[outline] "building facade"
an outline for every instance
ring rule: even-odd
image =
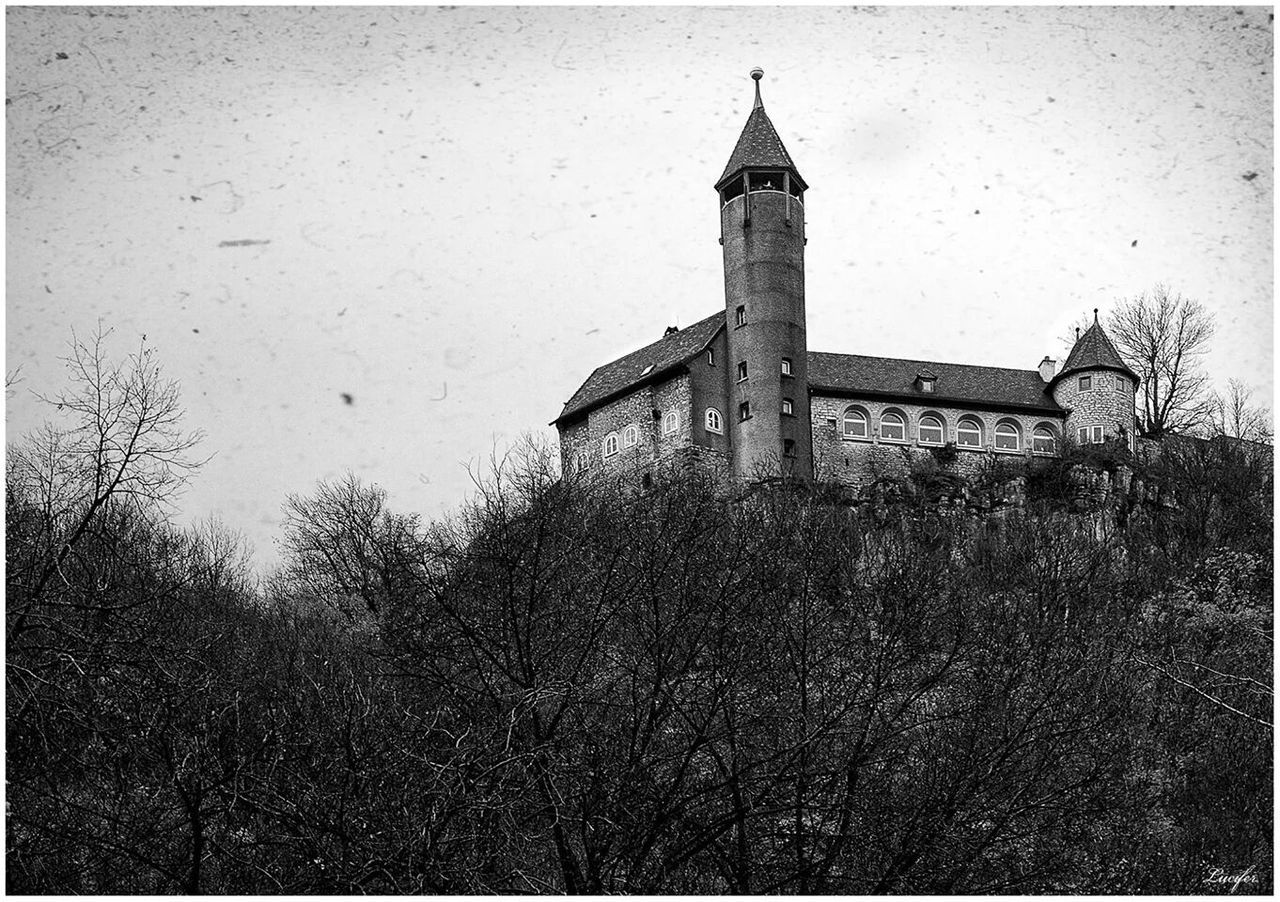
[[[1137,376],[1123,362],[1097,320],[1077,340],[1061,368],[1047,356],[1036,369],[1028,370],[808,351],[805,320],[805,182],[763,108],[757,68],[754,106],[715,189],[719,198],[725,288],[723,309],[684,329],[669,328],[660,340],[594,370],[556,417],[563,471],[640,472],[644,479],[666,461],[718,466],[741,478],[818,478],[862,486],[884,475],[903,475],[920,458],[931,455],[959,473],[974,472],[995,460],[1058,455],[1065,438],[1084,444],[1120,439],[1132,443]]]

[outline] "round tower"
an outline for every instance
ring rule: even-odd
[[[1050,381],[1049,388],[1056,403],[1068,412],[1064,426],[1066,438],[1079,444],[1097,444],[1117,440],[1122,441],[1133,451],[1135,430],[1135,393],[1140,381],[1138,376],[1125,364],[1098,321],[1096,307],[1092,326],[1077,338],[1062,368]]]
[[[750,75],[756,82],[754,107],[721,179],[715,185],[719,196],[724,266],[728,360],[729,409],[725,411],[732,448],[734,473],[744,477],[783,475],[809,480],[813,473],[804,295],[804,195],[807,187],[764,110],[759,89],[763,71],[755,68]]]

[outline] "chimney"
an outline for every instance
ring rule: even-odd
[[[1056,371],[1056,360],[1046,356],[1039,365],[1039,373],[1043,381],[1047,383],[1051,381]]]

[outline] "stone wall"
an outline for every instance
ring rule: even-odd
[[[590,412],[587,419],[560,429],[561,466],[563,472],[574,472],[577,460],[589,471],[612,471],[625,472],[646,466],[692,444],[695,426],[689,376],[680,374],[668,380],[641,388]],[[604,454],[604,441],[611,432],[619,437],[619,452],[607,458]],[[674,433],[663,435],[662,420],[669,411],[677,413],[678,423]],[[638,434],[636,444],[630,448],[623,445],[624,433],[628,426],[635,426]]]
[[[1132,379],[1117,372],[1106,370],[1090,370],[1070,373],[1053,387],[1054,400],[1068,412],[1066,423],[1067,434],[1072,441],[1078,441],[1078,429],[1098,425],[1102,426],[1105,438],[1116,438],[1122,427],[1132,434],[1134,421],[1135,387]],[[1080,391],[1080,376],[1089,376],[1092,384],[1090,390]]]
[[[955,446],[954,460],[942,468],[958,475],[972,476],[1003,461],[1027,460],[1034,456],[1031,450],[1032,431],[1039,425],[1047,425],[1061,442],[1062,422],[1056,417],[1033,414],[1001,414],[942,406],[929,406],[848,399],[814,395],[811,400],[815,479],[836,481],[853,486],[867,485],[883,477],[904,478],[913,467],[949,453],[941,451],[946,443],[956,443],[956,427],[961,417],[977,419],[983,426],[983,445],[981,449]],[[868,414],[870,434],[866,439],[845,438],[843,434],[844,411],[851,406],[859,407]],[[944,425],[944,446],[920,444],[918,434],[919,419],[926,413],[937,415]],[[1022,451],[1016,452],[994,450],[995,426],[1006,421],[1014,423],[1020,430]],[[881,414],[890,410],[902,413],[906,421],[905,441],[882,439],[878,433]]]

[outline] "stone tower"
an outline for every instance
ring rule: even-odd
[[[1135,395],[1140,379],[1123,361],[1098,321],[1095,307],[1093,324],[1077,339],[1061,369],[1051,380],[1048,387],[1056,403],[1068,412],[1064,426],[1066,438],[1081,444],[1095,444],[1111,440],[1124,440],[1132,450],[1135,419]]]
[[[755,104],[716,189],[719,196],[724,266],[727,339],[728,409],[724,412],[731,441],[734,472],[744,477],[775,475],[812,479],[812,439],[810,421],[804,283],[804,195],[807,187],[763,108],[760,91],[761,69],[750,73],[755,82]]]

